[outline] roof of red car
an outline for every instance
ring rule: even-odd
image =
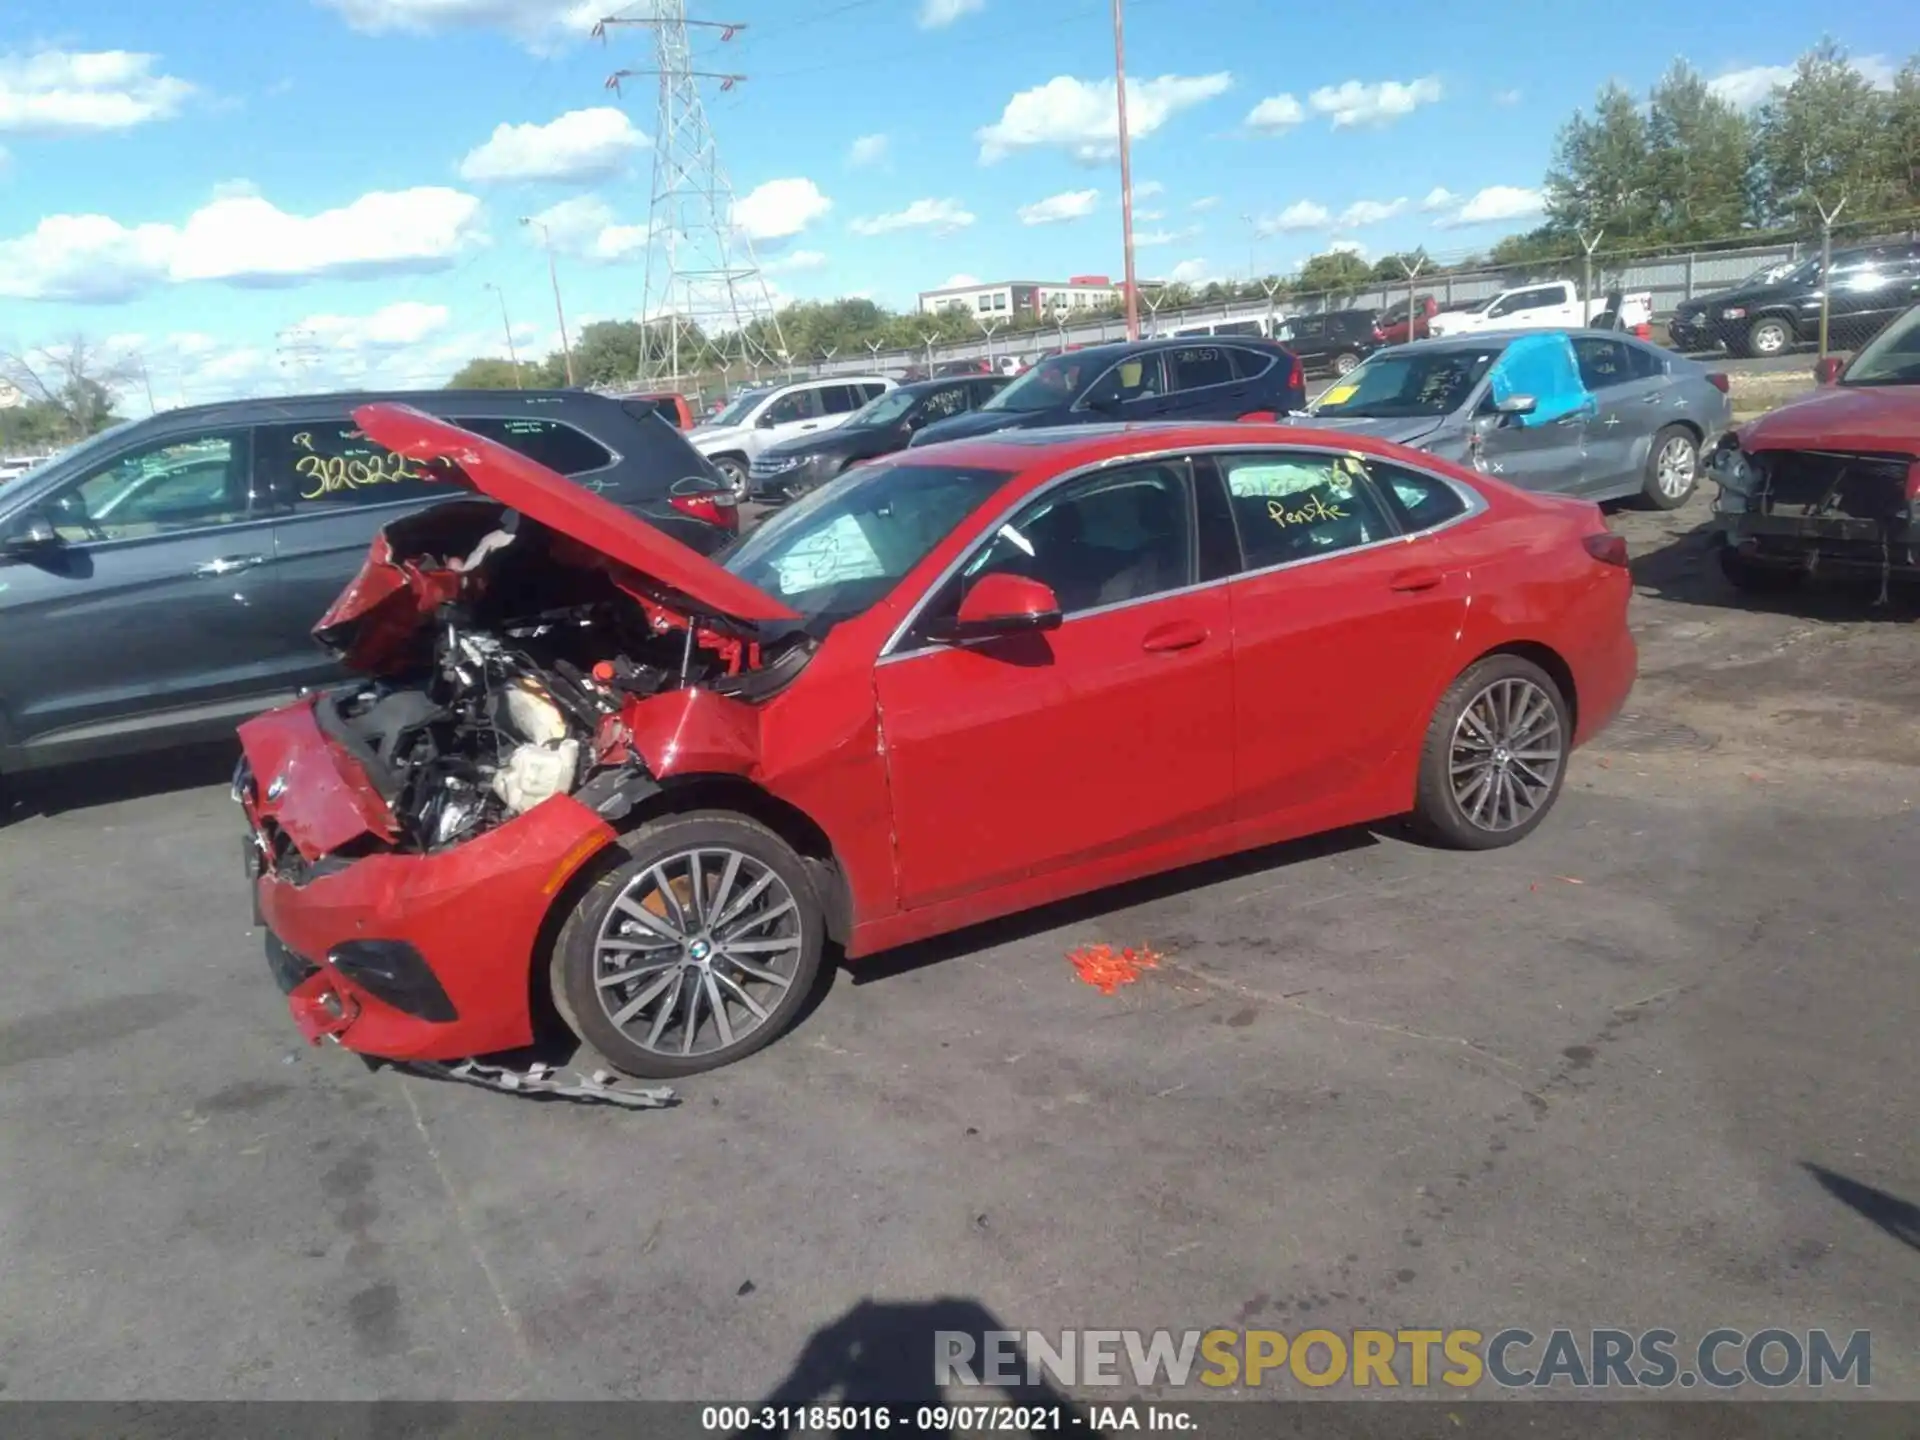
[[[753,621],[798,620],[798,613],[612,502],[503,445],[403,404],[375,403],[354,410],[354,418],[367,435],[397,453],[422,461],[443,455],[456,463],[478,490],[532,520],[593,549],[704,607],[706,613]]]
[[[1135,455],[1188,448],[1209,449],[1237,445],[1305,444],[1390,457],[1401,447],[1365,435],[1286,424],[1230,421],[1197,424],[1173,422],[1101,425],[1075,425],[1008,430],[910,448],[876,463],[913,464],[937,455],[941,463],[972,468],[1017,471],[1043,466],[1065,468]]]

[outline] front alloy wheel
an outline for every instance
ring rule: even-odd
[[[772,832],[744,817],[709,812],[655,821],[622,841],[629,856],[589,891],[563,928],[555,953],[554,993],[567,1022],[621,1071],[647,1078],[687,1075],[731,1063],[771,1042],[792,1019],[817,975],[823,938],[820,908],[800,858]]]

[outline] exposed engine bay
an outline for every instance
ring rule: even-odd
[[[395,817],[397,849],[433,852],[472,838],[559,794],[575,794],[612,819],[654,787],[644,758],[632,750],[627,719],[635,705],[669,691],[699,689],[751,703],[773,694],[798,674],[816,647],[798,629],[771,636],[689,614],[640,576],[496,504],[460,501],[438,506],[389,527],[373,594],[354,597],[351,621],[321,626],[315,634],[375,677],[319,696],[314,715],[321,729],[356,758]]]

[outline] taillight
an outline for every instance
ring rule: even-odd
[[[1709,372],[1706,377],[1707,381],[1715,388],[1724,394],[1730,393],[1729,378],[1724,372]]]
[[[1905,496],[1909,503],[1920,502],[1920,461],[1915,461],[1910,467],[1908,472],[1905,490]]]
[[[671,496],[669,502],[674,508],[691,517],[725,529],[737,531],[739,522],[737,505],[731,495],[715,495]]]
[[[1289,373],[1288,384],[1290,389],[1304,389],[1304,372],[1302,362],[1298,357],[1294,355]]]
[[[1586,536],[1583,541],[1584,548],[1595,560],[1622,568],[1629,568],[1629,557],[1627,544],[1623,537],[1607,532]]]

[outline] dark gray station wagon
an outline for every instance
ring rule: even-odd
[[[359,568],[376,531],[400,515],[472,489],[450,462],[423,464],[384,450],[356,429],[350,409],[378,398],[410,404],[507,445],[592,489],[706,554],[734,537],[738,521],[717,475],[672,426],[640,406],[586,392],[432,392],[251,400],[168,412],[111,429],[0,487],[0,775],[229,734],[237,720],[341,673],[309,636],[312,627]]]

